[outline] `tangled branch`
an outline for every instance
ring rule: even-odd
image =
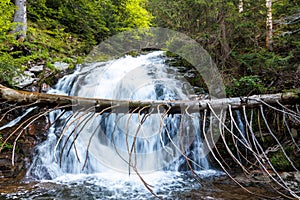
[[[145,141],[149,142],[143,131],[143,126],[151,116],[158,115],[160,123],[157,128],[162,149],[169,155],[179,153],[186,161],[187,165],[197,180],[201,182],[195,171],[195,167],[202,168],[199,164],[188,155],[188,151],[183,144],[185,137],[183,133],[184,125],[184,120],[198,120],[200,124],[200,131],[210,154],[223,171],[235,182],[245,190],[253,194],[255,194],[232,176],[230,170],[234,162],[250,180],[254,171],[259,171],[268,179],[268,183],[282,196],[286,198],[300,198],[300,191],[294,188],[281,176],[279,163],[275,163],[282,161],[299,174],[299,155],[300,151],[299,144],[300,117],[299,106],[299,92],[292,92],[276,94],[258,95],[240,98],[181,100],[155,101],[130,101],[88,98],[29,92],[13,90],[0,85],[1,108],[0,115],[0,129],[8,133],[0,147],[0,153],[8,141],[13,139],[12,165],[14,165],[15,150],[18,140],[28,127],[43,116],[45,116],[54,111],[60,111],[52,125],[59,121],[62,116],[67,115],[64,119],[64,125],[57,139],[57,143],[53,150],[57,152],[61,145],[57,162],[62,163],[64,154],[69,155],[72,149],[74,150],[78,161],[81,163],[80,157],[77,152],[76,142],[91,121],[101,117],[99,124],[92,129],[87,142],[85,158],[82,164],[82,170],[86,167],[92,142],[95,138],[96,133],[101,129],[101,124],[113,115],[122,114],[116,118],[110,140],[113,144],[116,152],[128,167],[128,174],[132,170],[136,173],[149,191],[158,197],[142,177],[138,167],[137,148],[139,137],[145,137]],[[119,152],[115,139],[117,126],[121,118],[127,116],[125,128],[125,140],[127,156]],[[175,141],[168,129],[165,121],[170,115],[180,115],[179,132],[179,141]],[[17,110],[21,110],[23,114],[18,118],[7,122],[7,116]],[[130,135],[130,122],[135,119],[139,121],[134,133]],[[166,146],[164,140],[168,140],[172,148]],[[216,145],[213,141],[217,134],[219,138]],[[278,161],[275,155],[280,156]],[[298,131],[295,136],[295,130]]]

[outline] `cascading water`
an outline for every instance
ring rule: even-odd
[[[187,177],[183,181],[181,170],[188,170],[186,157],[182,156],[182,151],[184,151],[193,167],[200,175],[215,173],[215,171],[209,169],[207,158],[203,154],[199,120],[197,116],[188,118],[178,114],[163,116],[163,112],[146,116],[148,114],[126,114],[123,107],[121,112],[99,114],[94,112],[92,106],[81,110],[74,105],[74,110],[63,113],[59,111],[52,112],[49,117],[52,122],[60,115],[59,119],[49,130],[48,139],[37,147],[34,161],[27,174],[29,178],[65,183],[76,182],[76,184],[91,185],[98,188],[98,197],[108,197],[120,199],[137,198],[142,198],[148,195],[141,182],[134,172],[134,169],[141,173],[144,179],[154,186],[154,192],[163,195],[170,195],[173,187],[179,190],[186,190],[185,185],[189,185],[188,190],[199,185],[188,183],[191,178]],[[119,59],[104,63],[95,63],[87,65],[70,75],[66,76],[59,81],[55,89],[49,92],[77,96],[112,99],[139,100],[165,100],[186,99],[194,91],[178,73],[175,69],[165,64],[165,60],[162,51],[158,51],[136,57],[127,56]],[[183,143],[185,150],[181,149]],[[140,122],[145,119],[144,124]]]

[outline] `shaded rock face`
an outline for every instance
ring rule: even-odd
[[[11,137],[0,153],[0,181],[6,178],[23,178],[32,161],[35,147],[47,138],[47,130],[49,127],[49,123],[47,117],[42,117],[36,121],[25,130],[17,142],[14,159],[14,165],[12,165],[12,150],[14,141],[19,132],[15,133],[13,137]],[[68,70],[69,64],[61,62],[57,62],[54,66],[59,70],[54,72],[42,65],[33,66],[26,71],[24,75],[15,78],[16,85],[15,86],[25,91],[38,92],[44,93],[49,91],[53,85],[55,85],[60,78],[67,74],[72,73],[72,69]],[[0,119],[6,114],[4,118],[0,122],[0,127],[5,125],[19,116],[21,116],[25,109],[16,109],[6,113],[11,106],[2,101],[0,96]],[[0,147],[12,131],[12,128],[6,128],[2,130],[0,129]],[[31,116],[27,116],[28,119]]]
[[[33,158],[33,153],[35,146],[45,140],[47,136],[46,131],[49,124],[47,119],[44,117],[38,120],[31,125],[23,132],[21,136],[18,140],[15,150],[14,159],[14,165],[12,162],[12,156],[13,148],[12,150],[13,145],[16,135],[9,139],[7,143],[4,147],[0,154],[0,178],[15,178],[19,179],[23,178]],[[2,142],[8,137],[12,130],[5,129],[1,131],[0,145],[2,145]],[[8,115],[5,121],[12,117]],[[4,125],[2,122],[0,125]],[[18,114],[17,112],[13,114]]]

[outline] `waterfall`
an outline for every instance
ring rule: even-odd
[[[195,170],[206,170],[210,168],[208,161],[203,153],[199,119],[196,114],[190,118],[178,114],[162,116],[164,111],[146,116],[148,114],[127,114],[123,112],[107,113],[87,112],[86,110],[93,111],[93,107],[86,107],[85,110],[75,106],[73,111],[64,112],[60,111],[51,112],[49,116],[53,123],[58,116],[61,116],[49,130],[48,139],[37,147],[33,163],[26,176],[36,179],[54,179],[67,174],[86,174],[103,173],[110,171],[133,173],[133,165],[140,173],[151,173],[157,171],[173,171],[188,170],[186,159],[179,150],[184,142],[185,152]],[[80,66],[73,74],[67,75],[61,79],[50,93],[63,94],[86,97],[113,99],[136,100],[167,100],[188,99],[193,92],[193,87],[188,84],[175,68],[166,65],[163,51],[157,51],[135,57],[127,56],[107,62],[90,63]],[[145,122],[141,124],[142,118],[146,118]],[[78,122],[71,124],[72,120]]]

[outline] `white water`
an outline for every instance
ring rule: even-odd
[[[136,136],[138,137],[135,144],[135,154],[127,154],[133,143],[138,125],[138,115],[111,114],[109,117],[105,114],[99,116],[95,113],[86,112],[80,119],[81,124],[72,124],[55,148],[67,119],[73,112],[66,112],[55,125],[50,128],[47,141],[38,146],[34,161],[27,174],[28,177],[40,180],[49,180],[56,183],[82,185],[91,185],[101,190],[101,198],[125,199],[132,198],[145,198],[149,193],[145,188],[139,178],[128,164],[136,165],[138,170],[146,181],[153,186],[154,192],[166,197],[174,190],[185,191],[201,186],[190,181],[188,177],[183,178],[183,170],[187,170],[186,159],[182,157],[178,147],[180,147],[180,135],[185,137],[183,142],[186,146],[186,153],[192,161],[194,169],[203,177],[217,173],[210,169],[207,159],[202,154],[202,145],[199,121],[196,115],[192,118],[183,118],[179,115],[171,115],[162,119],[160,114],[153,114],[145,122]],[[51,93],[55,93],[90,97],[116,99],[153,100],[186,99],[194,92],[191,86],[172,68],[166,65],[162,56],[163,52],[155,52],[135,57],[128,56],[105,63],[94,63],[77,70],[74,74],[66,76],[60,80],[56,87]],[[49,116],[52,122],[62,112],[56,111]],[[70,138],[70,142],[66,142],[67,137],[76,126],[77,131]],[[76,133],[80,133],[75,143],[76,149],[72,145],[72,141]],[[78,112],[75,116],[73,115],[68,123],[85,112]],[[87,156],[87,148],[90,138],[92,138]],[[183,128],[180,134],[179,127],[181,123]],[[68,154],[69,146],[71,149]]]
[[[32,107],[32,108],[27,109],[22,115],[13,120],[6,124],[1,127],[0,126],[0,131],[6,128],[15,126],[18,122],[19,122],[29,113],[35,109],[36,109],[36,107]]]

